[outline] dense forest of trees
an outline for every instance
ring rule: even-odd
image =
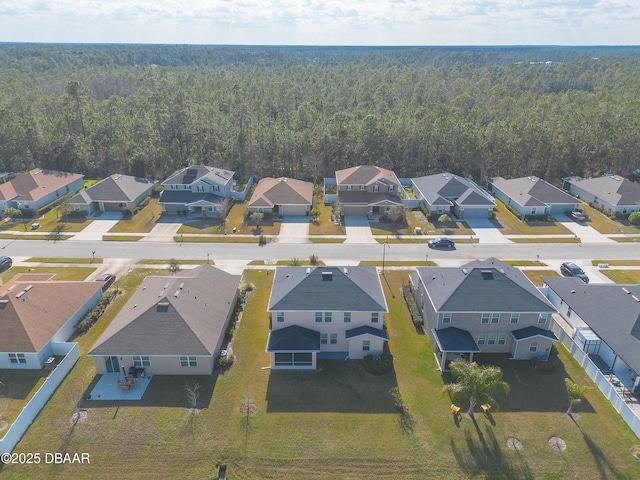
[[[568,174],[587,176],[623,172],[640,167],[640,49],[603,47],[579,48],[374,48],[159,46],[131,45],[30,45],[0,44],[0,171],[22,171],[36,166],[83,173],[90,178],[123,173],[162,179],[176,169],[191,164],[205,164],[234,170],[241,181],[249,176],[285,175],[317,181],[339,169],[360,164],[373,164],[394,169],[399,176],[412,176],[449,171],[481,181],[486,177],[536,175],[555,183]]]

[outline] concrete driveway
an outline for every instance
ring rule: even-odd
[[[585,222],[577,222],[565,216],[557,215],[553,217],[560,223],[573,233],[580,239],[581,243],[610,243],[615,241],[607,237],[596,230]]]
[[[495,227],[488,218],[465,218],[464,220],[474,232],[474,236],[479,239],[479,243],[512,243],[511,241],[503,236],[499,229]]]
[[[346,232],[346,239],[344,243],[377,243],[372,234],[368,218],[365,216],[346,216],[344,217]]]
[[[109,230],[119,222],[122,218],[122,212],[106,212],[98,217],[95,217],[91,223],[87,227],[70,238],[69,241],[102,240],[102,236],[107,234]]]
[[[278,243],[310,243],[309,236],[309,216],[291,216],[282,218],[281,225],[279,234],[275,240]]]

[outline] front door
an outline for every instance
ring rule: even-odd
[[[108,356],[110,357],[105,357],[105,361],[106,369],[108,373],[119,373],[120,369],[118,359],[118,357],[114,356]]]

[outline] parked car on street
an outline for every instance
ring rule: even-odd
[[[562,275],[567,276],[573,276],[581,279],[585,283],[589,284],[589,279],[585,272],[577,265],[572,262],[563,262],[560,268]]]
[[[10,257],[4,256],[0,256],[0,272],[2,272],[12,267],[12,260]]]
[[[579,211],[575,210],[567,212],[567,216],[578,222],[582,222],[586,220],[586,216]]]
[[[106,273],[99,276],[94,281],[103,282],[102,290],[103,292],[107,290],[115,281],[116,280],[116,276],[115,275],[110,273]]]
[[[448,238],[444,237],[438,237],[440,238],[435,238],[428,241],[428,246],[431,248],[454,248],[456,243],[452,240]]]

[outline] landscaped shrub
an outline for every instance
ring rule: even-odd
[[[403,295],[407,307],[411,316],[412,321],[416,327],[422,327],[423,323],[421,314],[413,295],[412,288],[410,284],[404,284],[403,287]]]
[[[633,225],[640,225],[640,212],[632,212],[628,217],[628,221]]]
[[[419,205],[419,207],[422,212],[425,216],[425,217],[429,218],[430,215],[427,207],[425,203],[423,202],[422,201]]]
[[[107,295],[103,295],[94,308],[85,315],[85,316],[75,327],[77,333],[83,333],[87,331],[98,321],[112,300],[116,297],[119,292],[116,290],[112,290]]]
[[[367,372],[376,375],[380,375],[389,373],[393,368],[393,356],[389,353],[382,353],[379,358],[372,355],[368,355],[363,358],[363,366]]]

